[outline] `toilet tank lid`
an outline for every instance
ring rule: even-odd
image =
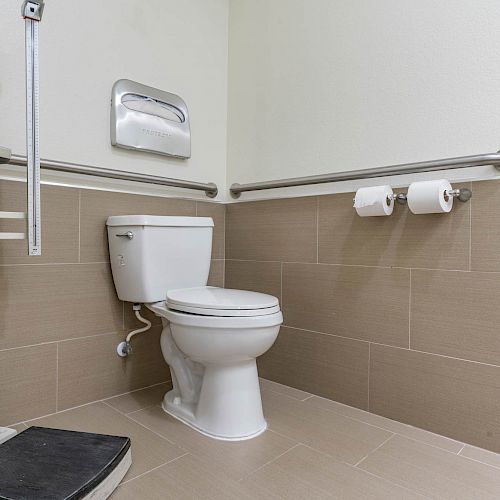
[[[208,217],[161,216],[149,215],[123,215],[119,216],[109,216],[106,223],[107,226],[149,226],[172,227],[213,227],[214,225],[212,218]]]

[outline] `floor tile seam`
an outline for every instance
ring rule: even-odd
[[[474,462],[478,463],[485,466],[500,470],[500,465],[494,465],[475,458],[467,457],[469,456],[463,455],[461,452],[457,455],[460,457],[468,460]],[[490,450],[486,450],[484,451],[488,451]],[[492,452],[490,453],[494,453],[496,452]]]
[[[156,403],[152,403],[152,404],[142,407],[138,409],[127,412],[121,412],[125,415],[131,415],[140,411],[147,410],[158,406],[158,404]],[[121,411],[120,409],[119,411]]]
[[[299,441],[297,444],[279,456],[267,463],[263,465],[248,475],[240,479],[240,482],[249,478],[255,473],[266,467],[293,450],[294,449],[300,446],[305,447],[333,461],[346,466],[354,470],[361,472],[378,479],[389,485],[408,491],[408,492],[420,495],[424,499],[430,499],[430,497],[425,496],[408,487],[402,486],[392,481],[366,470],[361,469],[350,463],[339,460],[333,456],[321,450],[319,450],[308,444]]]
[[[240,482],[250,477],[254,474],[261,470],[265,467],[271,464],[291,451],[302,444],[302,443],[298,442],[297,443],[293,445],[285,451],[281,453],[272,459],[263,464],[255,469],[249,472],[242,477],[237,480]]]
[[[380,430],[386,431],[412,441],[420,443],[453,454],[458,455],[460,451],[455,452],[434,444],[431,444],[426,441],[401,433],[403,432],[391,430],[386,427],[366,422],[358,418],[346,415],[333,409],[320,407],[321,409],[335,414]],[[433,436],[454,442],[461,445],[464,447],[468,444],[456,441],[451,438],[417,427],[397,421],[393,421],[398,424],[406,426],[411,429],[428,433]],[[381,418],[387,418],[370,412],[366,412],[371,415],[375,415]],[[322,398],[321,396],[313,396],[329,401],[333,401],[326,398]],[[346,405],[349,408],[355,408],[350,406]]]
[[[105,402],[117,398],[145,390],[151,389],[158,386],[165,385],[171,382],[171,380],[165,380],[167,381],[160,382],[147,386],[130,391],[105,398],[99,401]],[[130,412],[120,412],[124,414],[131,413],[145,409],[157,405],[154,403],[143,408],[139,408]]]
[[[458,478],[453,478],[453,481],[459,485],[463,485],[469,488],[482,493],[486,493],[488,495],[492,495],[489,491],[483,488],[483,483],[479,484],[478,486],[470,484],[466,479]],[[429,471],[428,470],[425,465],[420,464],[418,465],[413,462],[409,462],[405,461],[409,466],[421,472],[422,474],[427,475]],[[484,463],[471,460],[473,462],[479,463],[487,468],[492,468],[497,469],[497,468]],[[365,457],[361,463],[357,464],[356,467],[366,472],[370,472],[363,468],[358,466],[362,466],[362,462],[368,457]],[[450,453],[458,458],[466,459],[468,458],[454,453]],[[441,474],[445,480],[451,480],[447,475]],[[418,494],[423,495],[423,493],[417,492]],[[447,451],[442,449],[441,449],[441,451]]]
[[[433,498],[423,494],[422,493],[407,486],[399,484],[391,480],[372,472],[365,469],[362,469],[356,466],[357,467],[351,466],[357,470],[361,471],[390,485],[398,488],[403,489],[411,493],[419,496],[423,499],[434,500]]]
[[[189,451],[183,448],[178,444],[170,440],[161,434],[142,423],[133,418],[128,415],[125,415],[121,413],[117,410],[113,408],[116,411],[121,415],[125,417],[130,421],[146,429],[175,447],[184,452],[188,452]]]
[[[104,403],[108,406],[116,410],[117,409],[106,403],[107,400],[127,395],[136,392],[158,386],[169,382],[171,381],[166,381],[158,383],[145,387],[137,389],[105,398],[92,401],[79,405],[43,415],[28,419],[9,424],[7,425],[11,426],[29,423],[40,419],[50,417],[59,414],[66,413],[66,412],[81,408],[94,404],[100,403]],[[118,412],[124,415],[124,413]]]
[[[470,458],[439,448],[437,448],[439,451],[447,453],[452,455],[458,458],[477,463],[482,465],[487,469],[494,469],[498,470],[499,468]],[[409,462],[411,467],[420,471],[425,474],[429,471],[424,466]],[[478,486],[471,486],[472,489],[483,492],[483,493],[490,494],[490,492],[483,488],[483,482]],[[367,458],[372,455],[372,452],[360,462],[355,466],[363,471],[368,472],[367,470],[361,467],[363,461]],[[469,483],[464,479],[454,479],[455,482],[469,486]],[[444,478],[449,479],[447,476]]]
[[[296,389],[309,395],[302,399],[300,399],[280,391],[268,386],[269,387],[264,387],[264,391],[266,390],[272,392],[276,394],[285,396],[296,401],[303,402],[313,397],[315,397],[315,394],[309,393],[305,391],[301,391],[300,389]],[[273,381],[266,379],[261,379],[268,381],[273,382],[280,385],[283,385]],[[284,385],[284,386],[291,389],[295,389],[293,387]]]
[[[355,422],[365,425],[369,427],[384,431],[393,434],[399,434],[395,431],[393,431],[375,424],[369,423],[357,418],[346,415],[340,412],[333,409],[320,407],[315,407],[319,410],[325,411]],[[274,393],[285,397],[299,403],[303,403],[315,397],[323,399],[327,401],[336,401],[316,395],[312,395],[304,400],[299,400],[285,394],[276,392]],[[358,409],[356,410],[365,411],[348,405],[344,405],[349,408]],[[367,411],[366,413],[370,415],[377,415]],[[408,425],[401,422],[397,422],[403,425]],[[386,418],[381,416],[380,416],[382,418]]]
[[[126,415],[130,416],[136,413],[138,413],[145,410],[153,408],[162,408],[161,404],[159,403],[155,403],[147,407],[134,410],[130,412],[126,413]]]
[[[353,467],[359,468],[357,467],[367,458],[373,454],[377,451],[396,435],[396,433],[390,433],[392,434],[381,443],[373,449],[366,455],[360,460],[354,464],[353,463]]]
[[[323,411],[334,414],[345,419],[376,429],[391,434],[388,439],[394,435],[399,434],[396,432],[383,427],[378,426],[374,424],[368,423],[362,420],[349,416],[339,412],[332,409],[326,408],[314,407],[317,409]],[[302,401],[287,395],[279,393],[274,393],[285,397],[289,399],[299,403],[303,403],[313,397],[321,397],[314,395]],[[290,439],[295,439],[282,434],[279,434]],[[271,426],[270,430],[276,432]],[[332,401],[325,398],[321,398],[328,401]],[[445,436],[437,435],[438,436],[446,438]],[[399,422],[403,425],[408,425],[403,423]],[[347,405],[350,408],[354,408]],[[403,437],[407,436],[402,435]],[[412,428],[414,427],[408,426]],[[422,430],[428,432],[428,431]]]
[[[399,488],[402,488],[412,493],[418,494],[424,498],[432,498],[423,495],[412,489],[401,485],[390,480],[377,474],[372,472],[365,469],[362,469],[348,462],[339,460],[334,457],[314,448],[308,445],[303,445],[309,448],[320,453],[325,456],[352,469],[365,473],[371,476],[381,480],[386,483],[390,484]]]
[[[178,460],[190,454],[188,452],[184,453],[184,454],[174,458],[157,466],[138,475],[134,477],[120,483],[119,486],[120,487],[127,484],[148,474],[157,470]]]
[[[304,402],[316,396],[313,394],[312,394],[308,396],[303,399],[302,399],[298,401]]]

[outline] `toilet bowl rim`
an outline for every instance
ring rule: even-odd
[[[190,326],[197,326],[209,328],[233,328],[237,329],[254,328],[263,328],[267,327],[278,326],[283,323],[283,316],[280,310],[274,313],[270,314],[251,316],[206,316],[193,314],[169,309],[164,301],[146,305],[151,310],[158,316],[168,319],[171,323],[176,324]]]

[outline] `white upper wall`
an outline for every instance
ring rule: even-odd
[[[105,0],[89,0],[82,5],[74,0],[47,0],[41,31],[41,153],[47,158],[219,184],[219,200],[227,199],[227,182],[249,182],[362,168],[404,162],[495,151],[500,148],[500,32],[497,26],[500,13],[498,0],[348,0]],[[109,139],[109,106],[112,83],[123,77],[182,95],[189,106],[192,132],[192,158],[188,161],[113,148]],[[24,25],[20,17],[21,0],[5,1],[0,19],[0,144],[11,147],[14,153],[25,154],[24,99]],[[244,195],[244,199],[352,189],[353,182],[312,188],[269,191]],[[124,182],[80,179],[82,183],[98,188],[140,191]],[[204,197],[203,193],[144,186],[142,192]],[[472,172],[456,171],[449,178],[496,175],[491,167],[483,167]],[[45,173],[45,178],[53,182],[74,182],[63,174]],[[410,178],[398,176],[393,182],[403,186]]]
[[[407,162],[497,151],[500,147],[500,3],[496,0],[230,0],[229,66],[228,182],[251,182],[364,168]]]
[[[46,158],[206,182],[217,182],[221,194],[225,193],[226,167],[228,0],[88,0],[84,2],[73,0],[48,0],[40,28],[41,130],[41,155]],[[113,148],[110,144],[109,121],[111,86],[119,78],[126,78],[178,94],[186,101],[190,112],[192,141],[192,159],[183,160]],[[0,21],[0,144],[9,147],[17,154],[25,154],[24,37],[24,23],[20,18],[21,0],[2,1]]]

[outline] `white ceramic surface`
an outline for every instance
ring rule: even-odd
[[[166,394],[162,405],[166,412],[205,435],[221,440],[241,440],[253,438],[268,428],[263,414],[256,362],[256,358],[268,350],[276,339],[283,319],[277,298],[265,294],[206,286],[210,265],[213,221],[208,218],[144,216],[131,215],[110,217],[107,224],[113,277],[119,298],[136,303],[144,303],[162,319],[161,350],[171,370],[173,389]]]
[[[114,281],[118,296],[121,300],[137,303],[150,303],[165,300],[167,290],[202,286],[206,285],[210,268],[213,222],[211,218],[191,217],[116,216],[108,218],[107,225],[110,259]],[[129,232],[133,234],[133,238],[118,236]]]

